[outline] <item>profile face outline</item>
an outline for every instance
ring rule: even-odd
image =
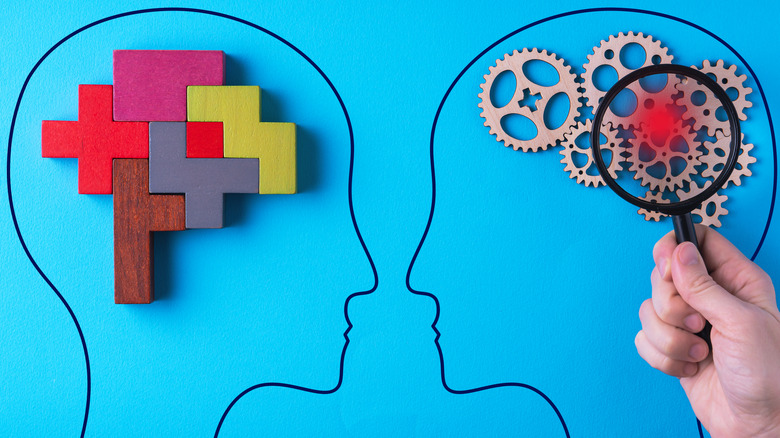
[[[488,66],[514,49],[537,47],[559,52],[573,65],[585,59],[569,59],[565,45],[552,46],[543,38],[523,38],[521,31],[551,21],[546,19],[511,33],[488,48],[462,71],[443,98],[431,135],[431,153],[435,202],[425,234],[412,261],[407,279],[410,292],[434,295],[440,306],[439,319],[434,322],[452,386],[458,388],[519,380],[560,395],[553,398],[567,418],[567,406],[579,405],[562,387],[597,378],[607,363],[599,364],[594,351],[608,351],[605,357],[635,358],[632,328],[625,339],[615,339],[616,331],[632,323],[643,294],[626,296],[626,292],[642,292],[640,283],[633,291],[624,291],[621,285],[636,284],[636,267],[649,268],[647,253],[657,239],[672,228],[668,221],[659,225],[646,224],[631,206],[625,204],[606,188],[596,190],[575,184],[564,172],[557,150],[526,154],[503,148],[481,123],[475,97]],[[764,171],[772,168],[771,149],[774,143],[762,112],[752,131],[766,146]],[[760,246],[761,232],[766,227],[762,218],[755,234],[738,229],[725,230],[742,238],[744,250],[749,255]],[[605,394],[622,394],[619,386],[599,381]],[[632,246],[610,247],[616,236],[630,237]],[[635,372],[646,371],[643,364],[636,359],[623,366]],[[577,362],[578,369],[565,367],[552,372],[549,368],[574,362],[583,357],[590,360]],[[566,25],[567,16],[590,14],[594,10],[583,10],[565,14],[559,25]],[[687,402],[679,396],[670,403],[676,408],[687,409]],[[616,266],[602,256],[610,252],[619,259]],[[619,395],[625,407],[636,402],[628,396]],[[649,396],[662,398],[658,388],[648,388]],[[757,189],[764,198],[770,191],[765,184]],[[736,220],[758,220],[737,214]],[[592,302],[606,299],[601,309]],[[615,382],[630,383],[627,379],[616,377]],[[673,394],[674,388],[662,387],[665,392]],[[663,42],[676,46],[674,38]],[[604,321],[600,327],[592,322]]]
[[[351,295],[371,292],[376,282],[374,268],[353,218],[350,191],[353,141],[348,112],[324,72],[290,44],[270,33],[238,50],[234,39],[258,37],[256,31],[233,17],[186,9],[200,14],[193,21],[203,26],[219,24],[234,31],[233,35],[219,38],[193,37],[190,44],[227,44],[227,83],[259,85],[263,88],[263,120],[298,119],[298,151],[299,193],[289,197],[230,195],[226,196],[225,228],[216,230],[186,230],[181,235],[157,233],[157,300],[150,307],[112,305],[111,252],[111,196],[76,196],[76,160],[60,163],[40,158],[40,139],[23,129],[47,118],[76,119],[75,95],[78,83],[110,82],[110,52],[129,43],[116,34],[99,41],[87,31],[58,50],[31,75],[30,87],[20,97],[19,123],[16,128],[15,159],[8,164],[17,182],[14,186],[15,215],[32,261],[37,262],[77,317],[90,352],[93,386],[89,416],[91,429],[102,430],[108,424],[138,427],[131,412],[112,418],[104,396],[124,394],[159,404],[142,391],[190,393],[188,379],[206,382],[199,392],[231,399],[250,383],[265,380],[264,375],[316,386],[333,384],[332,366],[339,361],[349,323],[345,319],[345,300]],[[108,55],[107,71],[101,75],[79,67],[58,77],[55,95],[65,100],[64,104],[37,90],[36,76],[50,79],[62,71],[73,51]],[[212,430],[225,406],[205,406],[195,400],[191,411],[208,410],[212,412],[186,419],[206,423],[196,430]],[[48,255],[45,248],[75,239],[83,242],[55,255]],[[57,195],[37,200],[35,195],[51,187],[52,181],[63,188]],[[314,102],[301,99],[331,86],[332,95]],[[35,232],[46,222],[73,225],[57,226],[45,236]],[[108,26],[121,29],[128,13],[112,17]],[[151,11],[140,11],[128,20],[153,21]],[[291,70],[274,72],[268,67],[274,57]],[[160,28],[142,36],[137,44],[152,44]],[[173,22],[172,33],[187,26],[186,21]],[[161,410],[175,419],[182,416],[167,407]],[[116,364],[135,364],[134,373]],[[78,257],[80,246],[87,247],[87,255]],[[227,388],[209,381],[227,380]],[[73,406],[84,405],[81,393]],[[268,53],[253,50],[257,43]],[[78,223],[91,223],[92,227],[78,227]],[[78,294],[70,291],[97,291]]]

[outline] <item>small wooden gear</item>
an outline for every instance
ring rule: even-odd
[[[725,136],[721,131],[717,131],[715,136],[716,138],[715,142],[704,141],[704,147],[708,150],[708,155],[702,155],[698,160],[708,166],[702,172],[702,176],[706,178],[717,178],[720,169],[725,164],[730,145],[730,137]],[[741,185],[741,178],[751,176],[753,172],[749,169],[749,165],[758,161],[750,153],[754,146],[744,142],[744,133],[740,137],[742,138],[740,153],[737,160],[737,164],[728,180],[724,185],[725,189],[729,184],[733,184],[737,186]],[[720,155],[715,151],[720,150]]]
[[[568,133],[564,135],[564,139],[561,144],[563,148],[560,152],[562,156],[560,162],[565,165],[564,170],[569,173],[571,179],[575,179],[580,184],[597,187],[605,184],[603,178],[597,173],[593,175],[589,174],[587,170],[594,170],[595,166],[589,140],[584,147],[580,147],[577,143],[577,139],[583,135],[590,136],[593,121],[589,119],[584,122],[580,122]],[[609,125],[604,125],[600,133],[606,137],[606,141],[602,145],[602,151],[610,151],[611,155],[607,168],[613,178],[618,178],[616,173],[620,168],[620,150],[619,146],[620,140],[617,136],[618,130]],[[575,161],[575,153],[588,157],[583,166],[577,166]]]
[[[658,222],[663,218],[668,216],[664,214],[656,211],[650,211],[641,207],[638,211],[638,215],[639,214],[644,216],[646,221],[652,220]],[[652,202],[653,201],[659,202],[663,201],[661,193],[656,191],[648,191],[645,196],[640,199]]]
[[[629,162],[631,163],[630,170],[636,172],[634,178],[640,181],[641,185],[648,186],[650,190],[671,191],[683,186],[684,181],[690,181],[690,176],[696,173],[695,166],[700,165],[699,158],[701,154],[692,139],[689,126],[685,126],[678,120],[673,125],[670,133],[663,139],[662,144],[656,144],[654,136],[646,130],[644,124],[636,133],[636,139],[631,140],[633,146],[630,150]],[[672,168],[672,162],[676,157],[685,161],[685,168],[675,175]],[[659,164],[664,167],[664,174],[659,177],[652,175],[648,169]],[[684,141],[687,147],[687,151],[678,150],[674,145],[680,141]],[[649,155],[649,158],[641,156],[645,154]]]
[[[490,67],[490,73],[484,76],[485,82],[481,84],[480,101],[479,106],[484,111],[479,115],[485,119],[484,125],[490,128],[490,134],[496,135],[497,141],[502,142],[507,146],[512,146],[514,150],[531,151],[546,150],[549,146],[554,146],[575,123],[577,112],[579,93],[575,75],[563,59],[549,51],[524,48],[522,52],[516,51],[496,61],[496,65]],[[496,78],[505,71],[511,71],[515,76],[517,85],[513,97],[507,105],[497,108],[492,103],[490,93]],[[533,122],[537,130],[537,136],[528,140],[520,140],[509,135],[501,126],[501,119],[510,114],[518,114],[527,118]],[[550,64],[557,72],[560,78],[556,84],[549,86],[538,85],[524,75],[523,65],[532,60],[538,60]],[[554,129],[547,128],[544,119],[547,106],[552,98],[560,93],[565,93],[570,101],[567,117],[562,125]],[[520,104],[526,89],[532,95],[539,95],[535,110]]]
[[[691,80],[686,80],[676,85],[677,90],[683,93],[678,103],[686,108],[682,118],[688,120],[692,119],[694,130],[706,128],[709,136],[714,137],[717,131],[721,131],[728,136],[728,120],[722,121],[715,116],[716,112],[722,105],[703,85]],[[724,90],[735,89],[737,93],[736,98],[732,98],[739,120],[744,121],[748,119],[744,111],[753,105],[747,98],[753,89],[744,85],[747,75],[736,75],[737,65],[732,65],[726,68],[722,59],[713,64],[709,60],[704,60],[701,67],[693,66],[692,67],[714,78]],[[701,92],[705,100],[699,103],[695,103],[694,95],[697,91]]]
[[[725,194],[717,192],[705,201],[697,208],[691,212],[691,215],[701,217],[701,225],[717,227],[721,227],[720,216],[726,215],[728,211],[723,205],[728,198]],[[688,190],[680,189],[676,191],[676,195],[681,199],[692,197],[703,191],[706,185],[699,185],[696,181],[691,181]],[[711,209],[711,213],[707,212]]]

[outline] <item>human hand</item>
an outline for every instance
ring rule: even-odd
[[[773,285],[768,275],[717,232],[706,227],[696,226],[703,261],[695,245],[689,242],[677,245],[674,234],[670,233],[657,242],[653,251],[656,266],[651,275],[652,298],[642,303],[639,312],[642,327],[635,339],[636,347],[641,357],[655,368],[667,374],[678,377],[697,416],[713,437],[780,437],[780,318]],[[712,354],[704,340],[693,334],[703,330],[705,319],[712,324],[711,340]]]

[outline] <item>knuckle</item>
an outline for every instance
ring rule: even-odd
[[[643,320],[649,316],[650,316],[649,312],[653,311],[652,300],[653,299],[648,299],[644,301],[643,301],[639,309],[639,316],[641,320]]]
[[[671,304],[668,300],[662,300],[658,299],[653,301],[655,307],[655,311],[661,320],[669,322],[668,321],[674,314]]]
[[[656,286],[661,278],[660,279],[660,274],[659,274],[657,269],[654,267],[651,271],[650,275],[650,279],[651,285]]]
[[[642,331],[640,330],[636,335],[634,339],[634,344],[636,348],[639,352],[640,349],[640,347],[642,340],[640,339],[644,336]]]
[[[666,356],[672,356],[677,349],[678,343],[673,336],[666,336],[659,339],[659,343],[658,347],[661,352]]]
[[[713,288],[718,286],[710,276],[705,274],[696,274],[689,279],[687,286],[688,291],[694,294],[702,294],[707,292]]]

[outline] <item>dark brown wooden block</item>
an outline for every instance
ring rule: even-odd
[[[153,231],[173,231],[185,229],[185,204],[183,195],[149,195],[149,172],[147,159],[114,159],[113,166],[114,238],[115,294],[115,304],[131,304],[150,303],[154,300],[153,261]]]

